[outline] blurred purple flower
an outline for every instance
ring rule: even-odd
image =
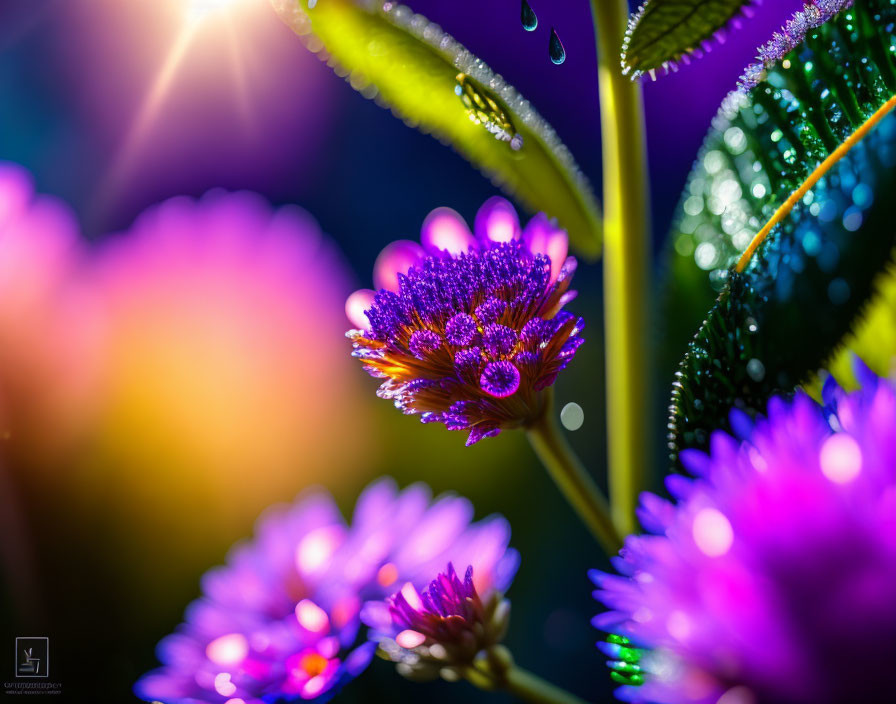
[[[345,682],[365,669],[377,644],[359,639],[361,602],[385,598],[401,583],[421,584],[421,574],[433,575],[436,566],[457,558],[479,566],[492,575],[513,574],[519,557],[508,549],[509,526],[498,516],[471,525],[472,507],[466,499],[449,495],[431,502],[428,488],[418,484],[399,492],[390,479],[376,481],[360,495],[350,527],[343,520],[330,495],[322,491],[309,492],[291,506],[273,508],[259,520],[254,540],[234,547],[225,566],[211,570],[202,579],[203,596],[188,607],[183,625],[159,643],[158,655],[164,666],[140,679],[134,690],[141,699],[169,704],[222,703],[235,699],[250,704],[275,701],[326,700]]]
[[[435,209],[424,222],[421,235],[422,246],[410,241],[395,241],[383,250],[374,267],[374,283],[379,291],[357,290],[345,304],[349,319],[358,329],[349,332],[356,356],[371,375],[384,380],[377,395],[391,400],[406,414],[421,414],[422,422],[443,422],[449,430],[469,430],[467,446],[506,429],[526,425],[544,411],[543,390],[551,385],[582,343],[583,320],[560,310],[576,293],[567,291],[576,266],[575,258],[567,257],[568,237],[540,213],[522,230],[513,205],[496,196],[485,203],[476,215],[475,238],[458,214],[447,208]]]
[[[596,627],[627,637],[637,646],[652,649],[642,660],[645,682],[642,687],[623,686],[617,692],[621,699],[639,702],[683,703],[796,704],[894,700],[896,696],[896,476],[896,385],[863,370],[864,389],[848,395],[831,382],[825,389],[825,408],[801,394],[791,403],[773,397],[766,418],[752,423],[738,411],[731,418],[740,440],[719,431],[712,436],[710,456],[694,450],[684,451],[682,461],[697,479],[673,475],[666,480],[675,503],[644,493],[639,517],[648,535],[629,537],[614,565],[622,576],[593,572],[596,598],[611,610],[594,618]]]

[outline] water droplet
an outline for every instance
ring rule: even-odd
[[[317,0],[308,0],[308,9],[312,9],[316,6],[317,2]]]
[[[494,93],[485,88],[466,73],[460,72],[456,77],[455,93],[467,109],[469,119],[476,124],[481,125],[498,140],[507,142],[512,150],[519,151],[523,146],[523,137],[518,133],[510,115],[509,110],[500,98]]]
[[[521,11],[521,20],[523,28],[527,31],[533,31],[536,29],[538,22],[536,14],[526,0],[522,0]]]
[[[562,424],[568,431],[575,431],[581,428],[584,422],[584,412],[581,406],[576,403],[572,402],[565,405],[561,411],[560,418]]]
[[[749,377],[754,381],[758,383],[764,379],[766,371],[764,364],[758,358],[751,358],[746,365],[746,371]]]
[[[566,53],[562,43],[553,27],[551,31],[549,43],[549,54],[552,62],[557,65],[563,64],[566,59]]]

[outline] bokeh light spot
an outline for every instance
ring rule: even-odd
[[[394,563],[389,562],[383,565],[379,570],[377,574],[377,581],[382,587],[387,587],[393,584],[398,578],[398,570]]]
[[[711,557],[720,557],[728,552],[733,542],[733,529],[728,519],[719,511],[713,508],[704,508],[698,512],[694,519],[693,526],[693,537],[698,548],[705,554]]]
[[[229,696],[236,692],[236,686],[231,680],[231,674],[226,672],[218,673],[214,680],[214,686],[216,691],[223,696]]]
[[[581,428],[584,422],[584,412],[581,406],[574,402],[570,402],[563,407],[560,414],[560,419],[563,426],[570,431],[575,431]]]
[[[757,700],[751,690],[743,686],[737,686],[728,690],[717,700],[717,704],[756,704]]]
[[[413,630],[405,630],[396,635],[396,643],[402,647],[408,649],[412,649],[424,643],[427,638],[422,634]]]
[[[209,660],[218,665],[223,666],[230,666],[238,664],[245,658],[248,653],[248,643],[246,638],[243,634],[237,633],[232,633],[215,639],[209,643],[206,648],[206,654]]]
[[[296,556],[298,567],[302,573],[312,573],[320,570],[327,565],[336,549],[341,542],[342,532],[340,526],[327,526],[313,531],[304,537],[298,546]]]
[[[325,611],[312,601],[306,599],[299,602],[295,609],[296,616],[301,626],[309,631],[317,633],[325,631],[329,628],[329,620]]]
[[[842,484],[852,481],[861,471],[862,463],[862,454],[859,445],[849,434],[835,434],[828,438],[822,446],[820,453],[820,464],[822,473],[829,479],[835,483]]]

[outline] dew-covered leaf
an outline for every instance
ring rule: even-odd
[[[622,49],[622,64],[624,73],[637,77],[648,72],[655,71],[692,55],[701,56],[705,42],[710,42],[717,33],[742,14],[750,11],[753,0],[646,0],[639,10],[632,15]]]
[[[593,258],[599,254],[601,221],[598,203],[586,179],[553,129],[518,92],[434,23],[395,2],[352,0],[319,0],[309,9],[307,0],[270,0],[280,17],[358,91],[390,108],[407,123],[449,144],[486,174],[491,180],[531,211],[544,211],[568,231],[572,244],[582,256]]]
[[[684,447],[705,448],[712,429],[727,428],[729,411],[736,406],[752,413],[763,410],[770,394],[787,393],[808,380],[858,331],[880,301],[886,304],[886,281],[896,237],[896,116],[891,112],[878,121],[896,93],[896,63],[891,46],[896,45],[896,0],[857,0],[855,7],[820,27],[811,28],[804,43],[763,71],[764,79],[748,96],[738,93],[729,96],[713,125],[689,179],[672,237],[669,316],[680,316],[692,330],[699,324],[698,311],[722,291],[680,364],[672,400],[669,437],[673,458]],[[849,136],[866,123],[876,125],[812,187],[761,245],[740,275],[732,272],[742,252],[770,217]],[[680,341],[684,328],[671,326],[667,338]]]

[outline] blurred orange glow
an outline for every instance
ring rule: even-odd
[[[72,218],[55,202],[36,201],[8,227],[0,223],[0,343],[0,417],[13,432],[2,456],[19,479],[65,495],[66,511],[101,516],[116,530],[108,539],[122,548],[116,555],[121,577],[137,595],[166,579],[189,580],[222,555],[227,545],[246,533],[264,506],[293,498],[306,485],[319,482],[335,488],[364,469],[365,403],[344,340],[343,301],[349,286],[341,256],[310,216],[296,207],[274,210],[254,194],[213,192],[198,201],[178,197],[146,212],[127,233],[111,237],[92,252],[79,245]],[[334,536],[322,536],[299,559],[326,561]]]
[[[267,504],[291,498],[302,487],[318,481],[337,486],[358,467],[363,431],[357,429],[358,387],[345,350],[341,309],[345,286],[341,259],[310,217],[296,208],[272,213],[261,199],[241,192],[233,195],[210,194],[198,203],[187,199],[174,199],[145,214],[128,233],[102,250],[92,274],[102,302],[104,387],[90,456],[95,480],[115,489],[129,520],[146,527],[147,553],[169,554],[173,543],[189,542],[197,549],[221,542],[222,531],[238,538]]]

